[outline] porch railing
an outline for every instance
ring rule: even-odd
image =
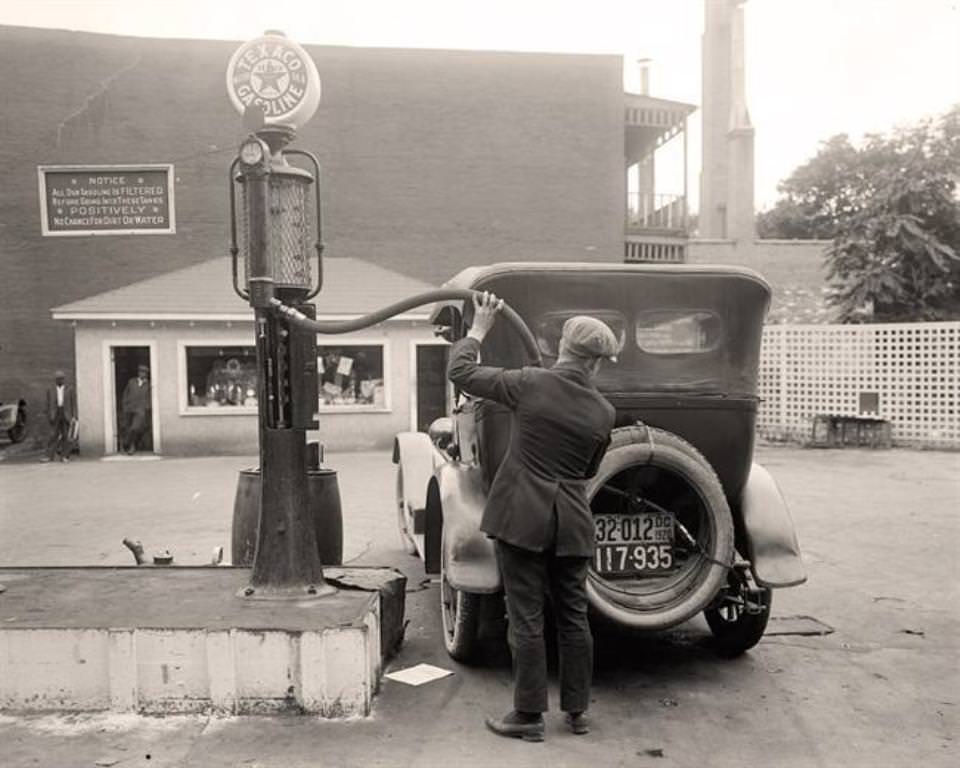
[[[684,195],[652,193],[629,193],[627,201],[627,216],[626,227],[628,231],[645,230],[655,230],[677,232],[687,232],[687,205]]]

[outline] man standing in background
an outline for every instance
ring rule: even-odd
[[[151,409],[151,388],[149,380],[149,367],[142,363],[138,368],[138,373],[137,377],[130,379],[123,392],[121,409],[124,424],[123,435],[123,451],[129,455],[133,455],[139,447],[139,442],[148,423],[148,414]]]
[[[77,418],[76,396],[74,388],[66,383],[64,370],[56,370],[55,375],[55,385],[46,391],[46,412],[48,420],[53,430],[47,445],[46,455],[42,457],[41,461],[50,462],[59,454],[61,462],[69,462],[71,444],[70,435],[71,422]]]

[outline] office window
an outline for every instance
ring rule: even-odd
[[[255,346],[194,345],[185,347],[187,407],[191,409],[207,409],[212,412],[229,409],[257,409],[257,375]]]
[[[388,405],[384,368],[384,346],[380,344],[354,344],[350,345],[318,345],[319,402],[320,408],[355,408],[386,409]]]

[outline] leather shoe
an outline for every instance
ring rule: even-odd
[[[530,715],[525,715],[512,710],[502,718],[486,718],[485,722],[488,729],[500,736],[518,738],[530,742],[542,742],[544,738],[544,722],[542,716],[538,714],[534,717]]]
[[[576,713],[566,713],[564,720],[570,731],[575,734],[580,735],[589,733],[589,722],[584,712],[578,712]]]

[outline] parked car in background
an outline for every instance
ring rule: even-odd
[[[27,404],[24,399],[20,399],[15,403],[6,403],[0,402],[0,434],[5,434],[11,442],[17,443],[23,440],[26,435],[27,412],[26,408]]]
[[[534,334],[545,365],[555,362],[563,322],[575,314],[589,314],[609,324],[623,347],[616,363],[605,362],[596,385],[616,409],[616,426],[609,449],[588,488],[596,531],[596,548],[586,584],[592,613],[625,627],[653,631],[671,628],[703,611],[721,655],[734,656],[757,644],[767,627],[773,590],[806,581],[793,521],[773,477],[753,460],[761,334],[771,289],[757,273],[736,266],[514,263],[470,268],[457,275],[446,286],[492,291],[517,311]],[[439,573],[444,642],[451,657],[468,661],[475,653],[480,626],[487,618],[503,616],[502,587],[492,542],[478,529],[486,495],[509,441],[512,414],[502,405],[458,393],[452,414],[433,423],[428,434],[408,432],[396,436],[393,458],[397,466],[397,520],[403,546],[423,559],[427,573]],[[480,356],[485,364],[516,367],[531,363],[508,323],[498,323],[483,343]],[[450,302],[437,307],[432,317],[439,333],[452,342],[466,335],[472,317],[471,303]]]

